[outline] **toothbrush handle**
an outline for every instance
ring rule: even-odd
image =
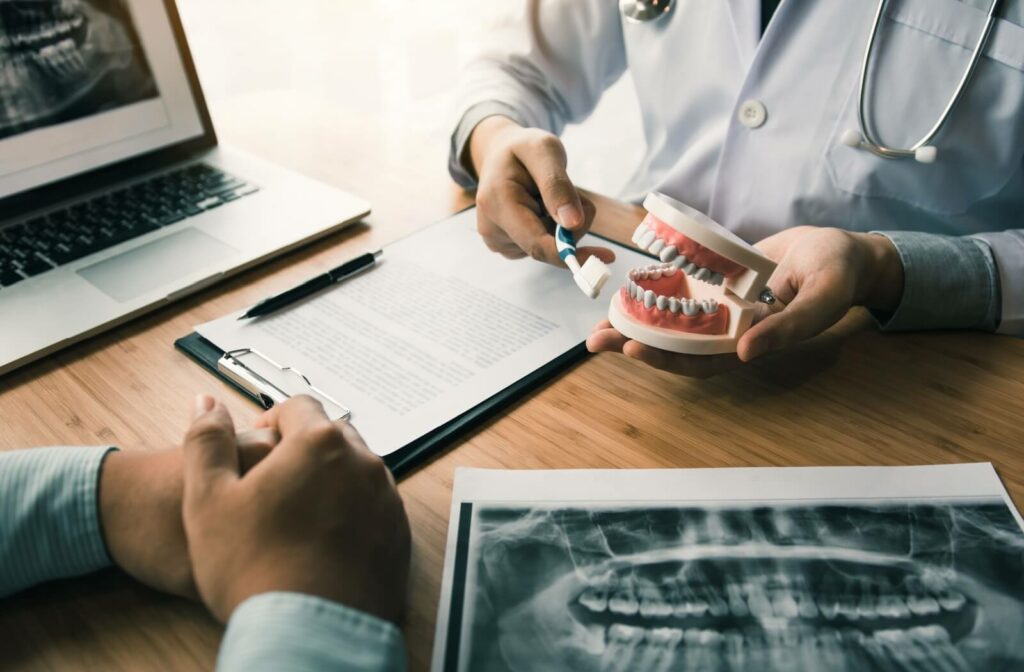
[[[576,249],[576,242],[572,233],[561,226],[557,224],[555,232],[556,249],[560,258],[566,262],[568,257],[575,257]]]
[[[569,231],[564,229],[561,225],[557,225],[555,235],[556,249],[560,257],[574,275],[580,271],[581,267],[575,255],[576,251],[574,235]]]

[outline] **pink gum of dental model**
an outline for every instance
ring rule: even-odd
[[[718,335],[726,333],[729,323],[729,307],[721,302],[714,313],[706,313],[701,309],[693,316],[660,309],[656,306],[646,307],[643,301],[630,296],[626,287],[619,290],[622,306],[627,314],[639,321],[665,329],[670,329],[690,333],[709,335]],[[657,279],[640,279],[635,282],[644,290],[651,290],[657,295],[679,299],[691,298],[687,289],[687,281],[684,273],[678,272],[668,276],[663,276]]]
[[[659,239],[664,240],[667,246],[675,246],[680,254],[686,257],[698,266],[705,267],[714,272],[722,273],[726,278],[735,277],[743,273],[746,269],[741,265],[722,256],[691,239],[660,220],[652,214],[648,213],[642,222],[653,230]]]

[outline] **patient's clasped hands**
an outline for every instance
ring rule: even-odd
[[[237,434],[225,406],[204,395],[197,398],[194,418],[182,448],[151,452],[115,452],[108,455],[100,480],[100,518],[111,558],[126,572],[151,587],[184,596],[199,596],[217,618],[225,622],[240,603],[260,593],[286,591],[326,598],[393,622],[399,619],[404,604],[410,552],[409,524],[392,476],[380,458],[373,454],[350,424],[330,422],[319,403],[308,397],[297,397],[265,413],[258,421],[258,431]]]

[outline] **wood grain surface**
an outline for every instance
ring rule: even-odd
[[[1024,503],[1024,465],[1021,423],[1024,416],[1024,341],[977,333],[878,334],[865,314],[856,310],[830,332],[787,353],[708,380],[678,379],[617,355],[592,356],[501,413],[400,483],[415,538],[405,633],[412,670],[427,669],[431,650],[453,476],[457,466],[512,468],[593,468],[915,464],[992,461],[1018,504]],[[383,129],[378,120],[284,93],[267,92],[238,97],[216,109],[221,139],[368,198],[375,208],[366,222],[0,379],[0,450],[59,444],[111,444],[140,451],[179,443],[195,393],[208,392],[224,400],[240,426],[248,426],[258,409],[174,349],[171,343],[199,324],[241,307],[367,249],[387,243],[470,203],[450,181],[436,152],[423,150],[414,136]],[[0,603],[0,669],[188,670],[212,668],[222,630],[200,605],[156,594],[112,570],[89,577],[38,587]],[[636,208],[599,198],[599,230],[625,241],[640,217]]]

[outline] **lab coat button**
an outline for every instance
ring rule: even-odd
[[[764,124],[767,118],[767,111],[764,105],[760,101],[754,100],[747,100],[741,104],[738,113],[738,118],[741,123],[750,129],[754,129],[758,128]]]

